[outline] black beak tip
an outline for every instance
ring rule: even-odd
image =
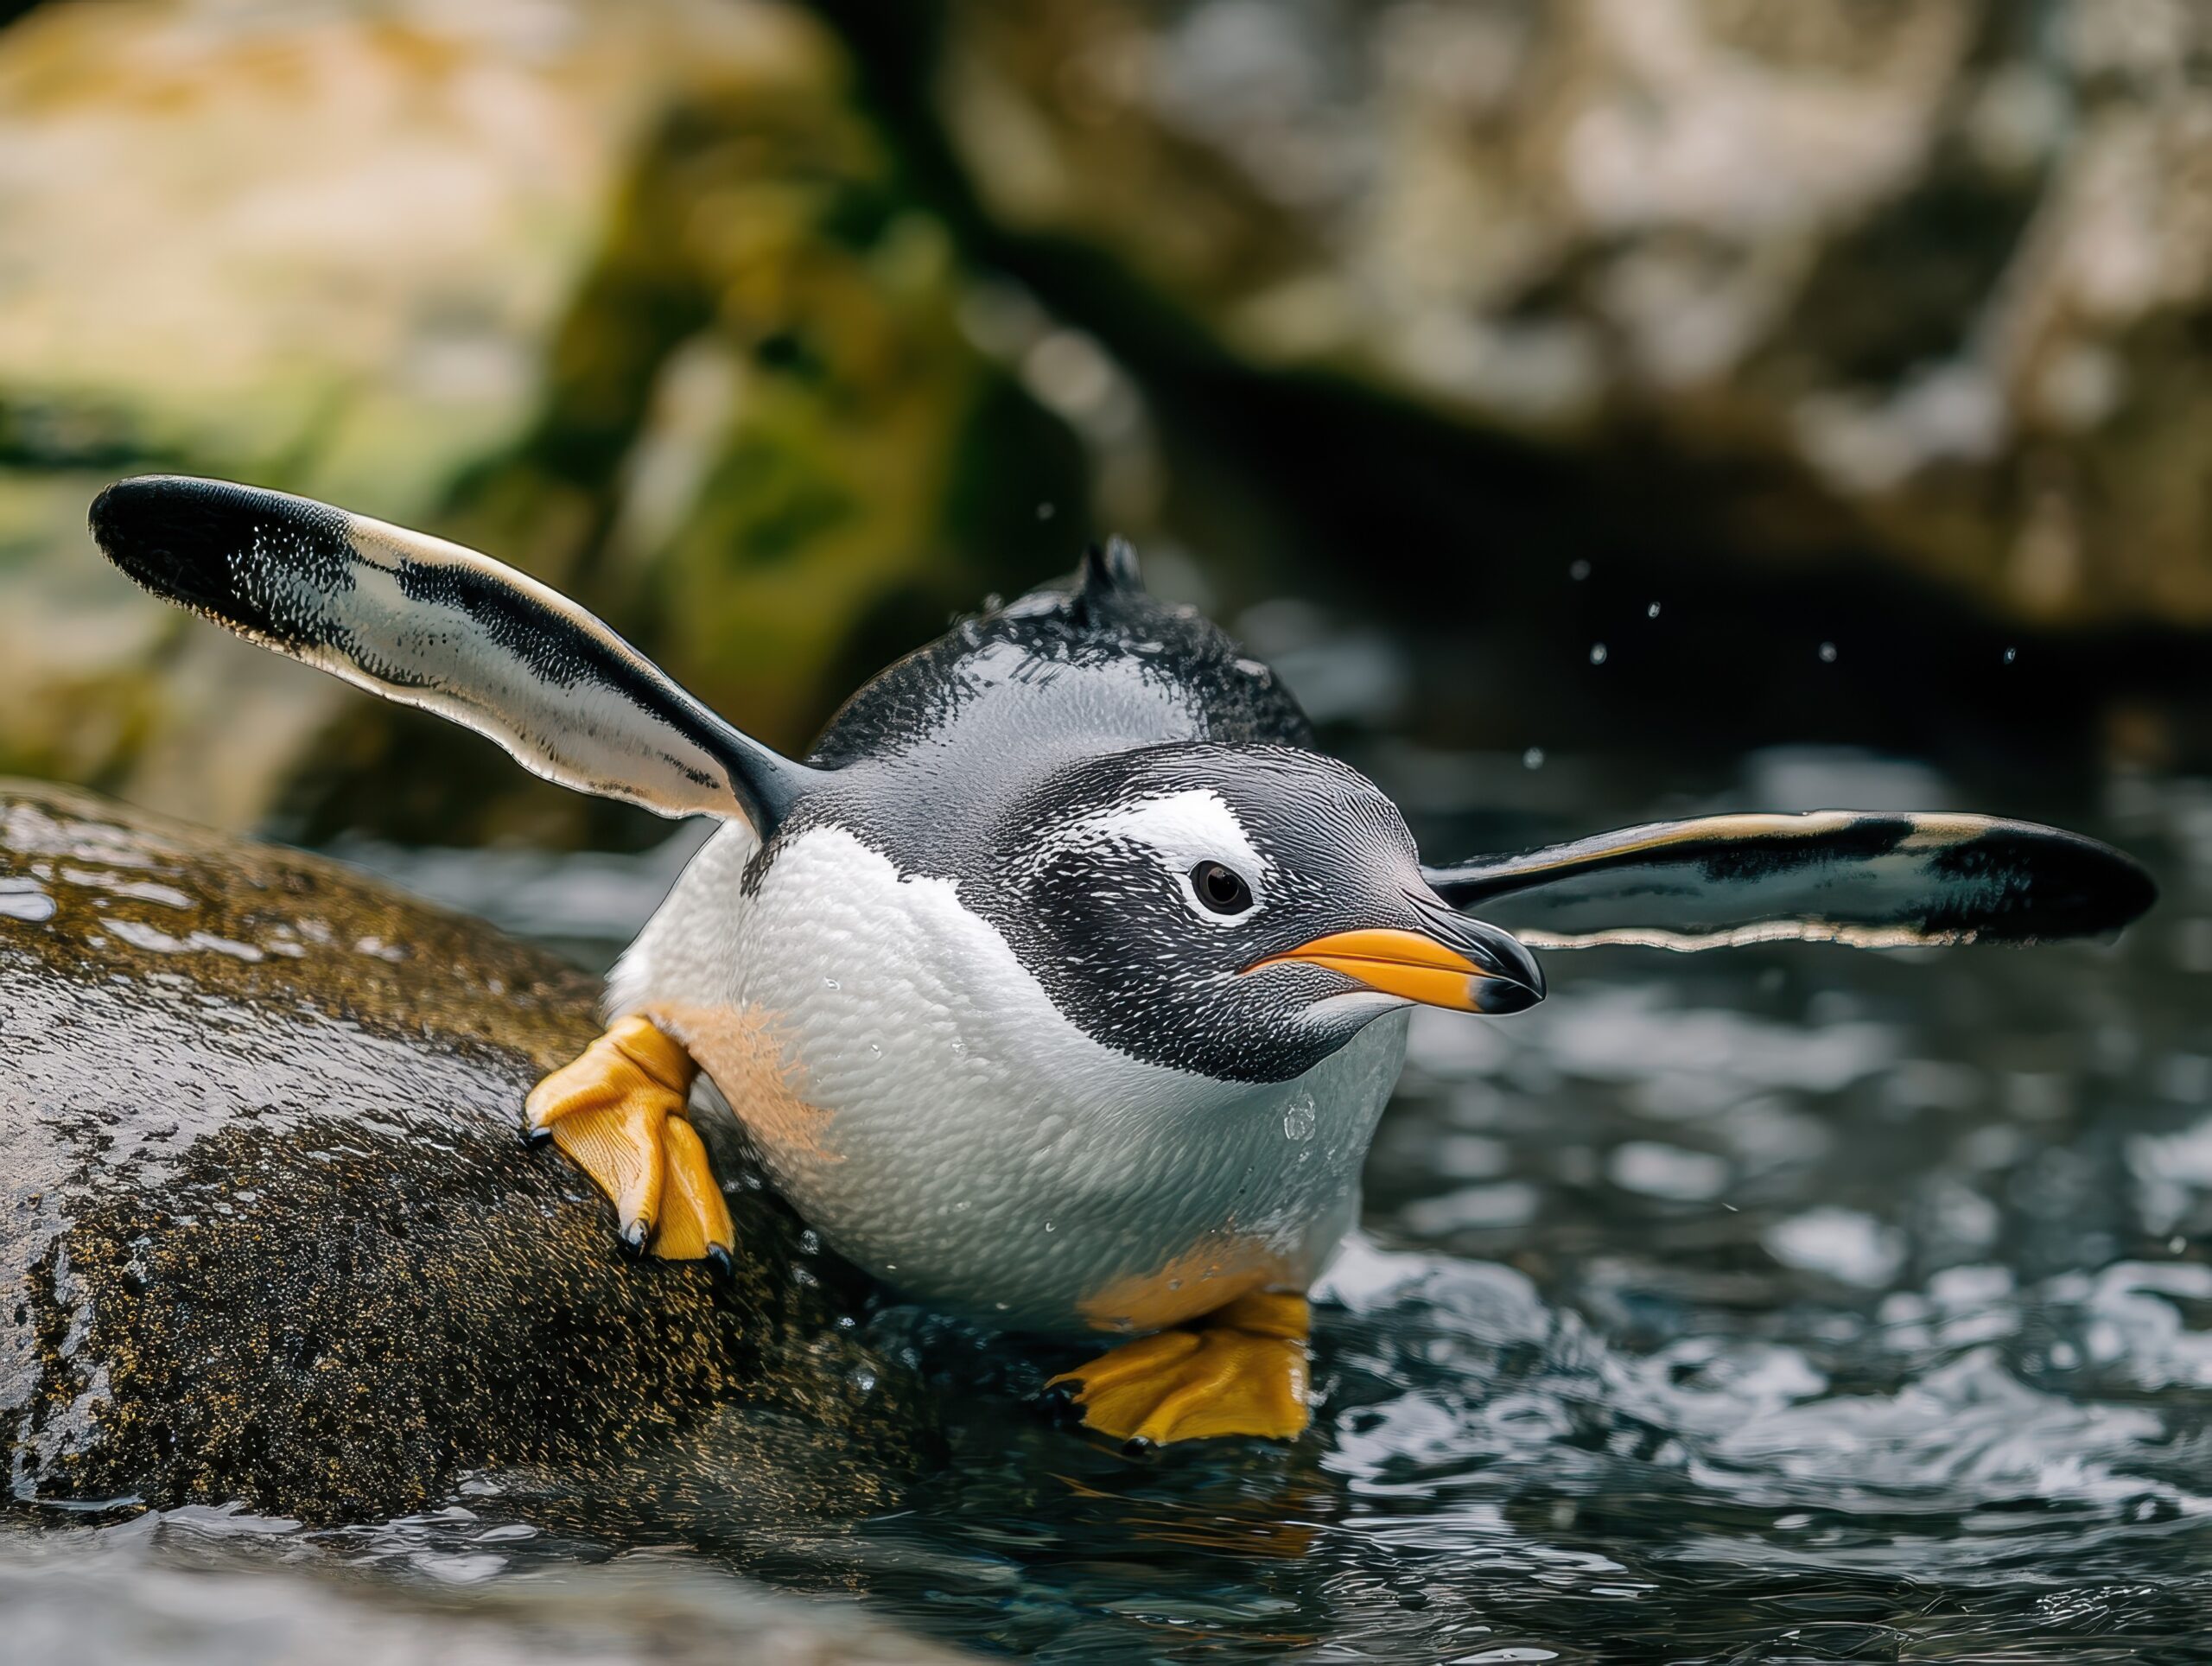
[[[1547,986],[1543,972],[1534,953],[1509,931],[1464,915],[1432,893],[1413,896],[1416,909],[1424,916],[1426,932],[1462,956],[1477,969],[1471,978],[1473,1009],[1484,1015],[1505,1015],[1526,1010],[1545,998]]]
[[[1529,1003],[1532,1005],[1547,998],[1548,985],[1540,961],[1522,945],[1522,952],[1525,957],[1525,967],[1519,971],[1521,981],[1526,985],[1530,998]]]
[[[1525,983],[1502,979],[1486,980],[1477,994],[1478,1011],[1485,1015],[1507,1015],[1526,1010],[1546,998],[1540,973],[1534,987]]]
[[[1547,984],[1542,969],[1535,954],[1510,933],[1492,926],[1487,930],[1484,944],[1492,975],[1484,981],[1478,990],[1478,1008],[1485,1014],[1504,1015],[1525,1010],[1546,998]]]

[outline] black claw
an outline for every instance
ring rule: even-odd
[[[622,1228],[619,1240],[625,1252],[632,1258],[642,1259],[645,1254],[648,1230],[645,1223],[638,1222]]]
[[[708,1246],[704,1256],[718,1278],[728,1280],[734,1275],[734,1258],[729,1249],[715,1243]]]
[[[1034,1402],[1044,1416],[1056,1427],[1064,1427],[1080,1421],[1080,1408],[1077,1403],[1078,1384],[1056,1383],[1041,1388],[1034,1396]]]
[[[1156,1455],[1160,1450],[1159,1443],[1142,1436],[1135,1436],[1125,1441],[1121,1448],[1122,1454],[1135,1459],[1148,1459]]]
[[[525,1126],[522,1131],[522,1138],[526,1146],[533,1148],[542,1146],[550,1141],[554,1135],[550,1124],[541,1126]]]

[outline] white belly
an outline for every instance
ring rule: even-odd
[[[754,897],[741,895],[738,878],[756,846],[747,829],[730,826],[702,851],[609,981],[613,1012],[650,1011],[679,1035],[748,1133],[777,1186],[839,1252],[906,1294],[1001,1325],[1037,1331],[1147,1330],[1192,1317],[1262,1285],[1305,1288],[1355,1218],[1362,1159],[1403,1059],[1405,1014],[1388,1014],[1304,1077],[1275,1084],[1231,1084],[1137,1060],[1094,1042],[1061,1015],[994,929],[959,905],[951,881],[900,876],[888,862],[839,830],[812,830],[779,853]]]

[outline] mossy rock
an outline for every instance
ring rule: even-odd
[[[912,1471],[931,1440],[927,1402],[912,1376],[868,1353],[841,1327],[865,1292],[808,1249],[793,1218],[755,1185],[733,1186],[739,1253],[727,1281],[700,1263],[632,1262],[617,1251],[612,1210],[563,1158],[518,1139],[518,1110],[529,1085],[595,1033],[594,982],[547,955],[316,858],[204,835],[61,789],[0,784],[0,1389],[15,1498],[25,1507],[224,1503],[308,1520],[372,1518],[418,1507],[481,1475],[574,1498],[607,1476],[649,1477],[664,1512],[691,1490],[745,1496],[754,1511],[862,1509]],[[709,1129],[726,1173],[743,1172],[724,1130]]]
[[[581,597],[756,734],[797,748],[889,638],[902,650],[983,595],[1073,564],[1082,464],[1070,436],[960,325],[971,276],[863,109],[839,44],[806,10],[773,0],[563,0],[387,14],[324,0],[251,16],[214,0],[119,0],[111,6],[48,8],[0,32],[0,149],[48,160],[0,177],[0,575],[12,603],[0,626],[0,769],[90,783],[224,829],[364,830],[427,842],[636,840],[639,826],[509,773],[417,767],[449,741],[161,608],[105,569],[83,529],[90,498],[117,475],[150,469],[239,478],[468,541]],[[1039,499],[1071,508],[1048,528],[1034,517]]]

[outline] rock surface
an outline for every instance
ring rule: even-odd
[[[1234,359],[1268,374],[1322,372],[1427,409],[1456,426],[1587,460],[1586,490],[1605,490],[1608,448],[1634,442],[1707,471],[1726,543],[1764,565],[1838,544],[1968,596],[1998,615],[2069,626],[2154,620],[2212,624],[2212,550],[2202,439],[2212,403],[2212,10],[2169,0],[2069,0],[2032,8],[1961,0],[1488,0],[1462,5],[1259,0],[950,0],[932,107],[995,223],[1080,245],[1128,270]]]
[[[315,858],[222,841],[56,788],[0,785],[0,1396],[14,1500],[50,1516],[84,1507],[225,1503],[310,1521],[387,1516],[448,1495],[463,1477],[491,1474],[578,1497],[594,1477],[632,1477],[676,1510],[690,1485],[744,1497],[748,1512],[807,1511],[830,1489],[847,1512],[908,1473],[930,1427],[911,1378],[867,1354],[839,1329],[855,1292],[832,1268],[807,1259],[791,1218],[758,1191],[732,1196],[741,1244],[735,1276],[720,1284],[703,1264],[631,1263],[615,1251],[611,1210],[557,1154],[520,1144],[517,1110],[530,1084],[594,1033],[593,984],[552,958]]]

